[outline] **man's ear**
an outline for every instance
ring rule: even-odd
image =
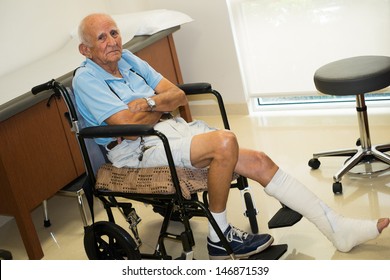
[[[88,58],[90,58],[90,48],[84,44],[82,42],[79,46],[79,52],[84,56]]]

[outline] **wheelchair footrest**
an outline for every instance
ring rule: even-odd
[[[287,207],[283,206],[273,217],[268,223],[268,225],[269,229],[276,228],[292,226],[293,225],[300,221],[302,217],[302,215],[295,211]]]
[[[70,183],[61,189],[60,192],[65,193],[76,193],[81,190],[85,179],[87,175],[84,172],[84,174],[80,176]]]
[[[287,251],[288,245],[286,244],[279,244],[277,245],[272,245],[265,250],[257,254],[253,255],[248,258],[250,260],[277,260]]]

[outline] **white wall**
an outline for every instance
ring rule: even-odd
[[[36,0],[0,0],[0,29],[2,36],[2,43],[0,47],[0,76],[13,71],[27,64],[35,61],[61,48],[67,41],[71,39],[70,33],[78,24],[83,17],[88,14],[94,12],[113,12],[120,13],[119,3],[124,2],[128,7],[125,9],[130,12],[144,10],[148,7],[146,1],[140,0]]]
[[[105,1],[100,0],[85,0],[81,1],[75,0],[57,1],[49,0],[0,0],[0,29],[2,36],[2,43],[0,47],[0,76],[8,72],[11,72],[29,63],[41,58],[63,46],[70,37],[70,30],[78,23],[80,18],[86,13],[93,10],[101,11],[106,9],[106,5]]]
[[[244,92],[230,23],[226,0],[198,0],[194,1],[172,0],[148,0],[152,7],[174,9],[186,13],[194,19],[194,22],[184,25],[181,30],[174,35],[175,41],[183,75],[185,82],[208,81],[219,91],[223,93],[224,99],[227,104],[246,104]]]

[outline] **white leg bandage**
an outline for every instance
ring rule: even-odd
[[[280,169],[279,169],[268,185],[266,186],[265,191],[268,195],[273,196],[285,205],[301,214],[316,226],[333,244],[340,252],[348,252],[355,246],[377,237],[379,234],[376,220],[363,220],[347,218],[338,214],[330,208],[313,193],[298,181]]]

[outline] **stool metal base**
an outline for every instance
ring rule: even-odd
[[[371,143],[367,114],[367,108],[365,104],[364,94],[356,95],[356,106],[360,136],[359,143],[360,141],[360,146],[352,149],[346,149],[323,152],[313,154],[313,158],[309,162],[309,166],[316,170],[320,165],[319,158],[324,157],[343,156],[350,157],[343,166],[333,177],[333,192],[336,194],[342,194],[342,189],[341,180],[344,175],[352,170],[356,166],[362,163],[369,165],[371,162],[378,161],[382,162],[390,167],[390,155],[384,153],[390,150],[390,144],[372,146]],[[367,174],[374,173],[373,168],[367,168],[367,171],[363,172]]]
[[[340,182],[342,177],[348,172],[350,172],[353,168],[361,163],[367,164],[371,164],[377,160],[382,162],[388,165],[387,168],[379,169],[375,170],[374,168],[370,169],[360,172],[355,173],[366,175],[370,175],[379,172],[383,171],[388,168],[390,168],[390,155],[385,154],[384,152],[390,151],[390,144],[385,145],[372,146],[369,150],[359,147],[355,149],[336,150],[332,151],[322,152],[313,154],[313,159],[318,159],[321,157],[328,157],[343,156],[350,157],[345,163],[341,169],[333,176],[334,182]]]
[[[390,165],[387,161],[381,160],[376,157],[373,155],[368,155],[363,157],[361,161],[354,167],[347,172],[350,174],[354,174],[358,176],[370,178],[376,176],[378,176],[385,173],[390,170]],[[390,144],[389,146],[388,144],[389,148],[381,150],[378,146],[377,146],[373,148],[381,153],[382,153],[390,150]],[[388,156],[390,157],[390,155],[386,154],[383,155]]]

